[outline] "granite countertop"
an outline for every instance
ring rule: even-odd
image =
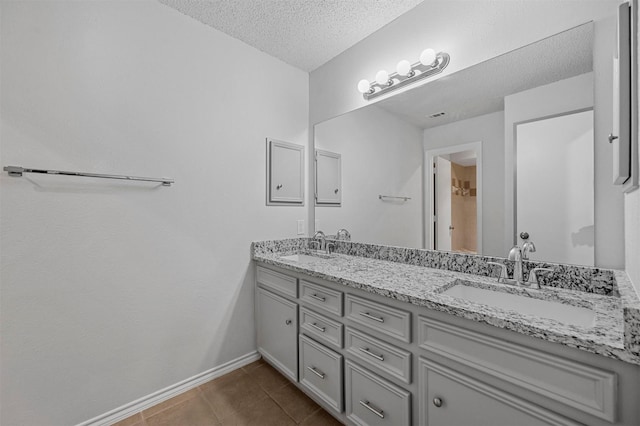
[[[495,278],[376,259],[335,253],[328,259],[319,257],[301,262],[282,259],[284,255],[302,252],[289,250],[282,252],[256,251],[252,254],[254,260],[383,296],[505,329],[631,363],[640,365],[640,354],[630,348],[630,344],[637,340],[635,336],[625,338],[625,331],[636,333],[635,326],[629,326],[625,312],[621,298],[565,289],[545,287],[539,290],[498,283]],[[457,284],[490,289],[510,293],[516,293],[537,299],[549,300],[595,310],[595,326],[590,327],[568,324],[539,316],[523,314],[512,310],[496,308],[447,295],[442,293]]]

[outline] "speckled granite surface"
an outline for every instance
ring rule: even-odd
[[[480,322],[609,357],[640,365],[640,301],[625,273],[621,271],[606,271],[611,277],[602,278],[604,270],[561,265],[561,276],[570,271],[570,277],[578,277],[575,282],[558,282],[541,290],[498,284],[489,269],[488,261],[508,262],[501,258],[461,255],[423,250],[406,249],[353,243],[341,243],[340,253],[334,253],[331,259],[318,258],[302,262],[282,260],[281,255],[306,252],[308,239],[292,239],[252,243],[252,255],[255,260],[405,302]],[[588,327],[566,324],[555,320],[492,307],[443,294],[449,288],[457,284],[463,284],[505,292],[518,293],[522,296],[548,300],[592,309],[596,312],[595,326]],[[341,253],[345,250],[370,253],[369,257]],[[594,282],[603,284],[605,296],[594,291]],[[558,287],[567,286],[569,290]]]

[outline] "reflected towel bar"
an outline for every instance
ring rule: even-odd
[[[383,195],[379,195],[379,199],[381,200],[388,199],[397,199],[405,201],[411,200],[411,197],[403,197],[393,196]]]
[[[26,173],[33,173],[57,175],[74,176],[111,179],[137,181],[158,182],[165,186],[170,186],[175,182],[173,179],[163,178],[138,177],[122,175],[114,175],[79,172],[61,171],[55,170],[37,169],[25,168],[18,166],[6,166],[2,169],[10,175],[8,176],[19,177]]]

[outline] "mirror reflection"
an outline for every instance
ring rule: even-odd
[[[538,250],[530,254],[530,259],[608,267],[622,257],[621,239],[607,238],[607,232],[617,236],[622,232],[623,198],[611,181],[612,154],[605,138],[612,126],[612,60],[615,43],[615,21],[588,23],[316,125],[314,141],[315,148],[341,155],[341,205],[315,205],[316,228],[330,235],[342,228],[348,229],[354,241],[407,247],[415,247],[504,257],[525,231]],[[587,117],[577,125],[571,119]]]

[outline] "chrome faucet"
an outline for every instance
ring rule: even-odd
[[[326,246],[326,236],[324,232],[320,230],[314,234],[312,241],[308,244],[312,245],[313,244],[317,244],[318,246],[317,250],[325,250]]]
[[[351,241],[351,236],[348,230],[347,230],[343,228],[339,230],[338,230],[336,234],[336,239],[339,240]]]
[[[538,274],[544,272],[555,272],[554,269],[539,267],[534,268],[529,274],[529,278],[527,282],[524,281],[523,264],[523,260],[528,260],[528,254],[537,251],[533,242],[528,241],[530,235],[526,232],[521,232],[520,237],[524,242],[522,247],[516,245],[511,248],[508,255],[508,260],[513,261],[514,265],[513,279],[509,279],[507,275],[507,269],[504,264],[495,262],[487,262],[488,264],[500,267],[500,273],[498,278],[498,282],[519,285],[530,286],[531,288],[540,289]]]
[[[523,268],[522,264],[523,256],[522,249],[516,244],[510,251],[508,256],[508,260],[514,261],[514,267],[513,280],[516,284],[521,285],[524,283],[523,272]]]

